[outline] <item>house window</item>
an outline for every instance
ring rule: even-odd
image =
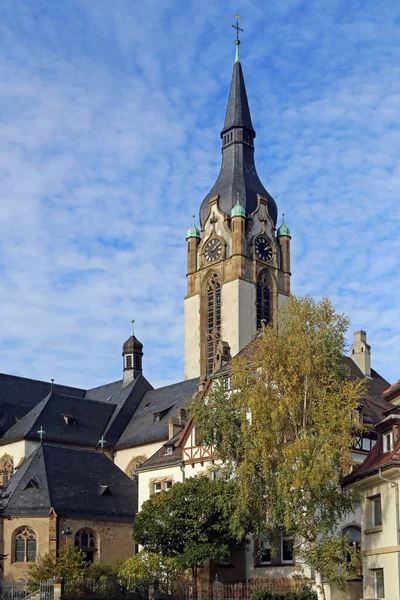
[[[359,526],[348,526],[343,529],[342,533],[343,537],[348,536],[348,542],[351,547],[358,552],[360,551],[361,547],[361,530]],[[351,560],[350,554],[346,552],[345,555],[345,559],[348,564]]]
[[[215,481],[219,480],[221,476],[221,472],[217,469],[213,468],[214,469],[210,469],[210,476],[211,480]]]
[[[15,539],[15,547],[14,562],[33,562],[36,560],[37,544],[37,540],[35,532],[31,529],[26,527],[20,529],[16,532]]]
[[[153,493],[156,494],[160,493],[162,490],[162,483],[160,482],[155,482],[153,485]]]
[[[169,455],[173,453],[173,447],[171,446],[167,446],[165,450],[165,454]]]
[[[368,499],[370,507],[371,527],[378,527],[382,525],[382,515],[381,498],[381,494],[375,496]]]
[[[281,562],[284,563],[292,563],[294,562],[293,553],[293,540],[294,539],[285,537],[281,539]]]
[[[209,375],[213,372],[217,345],[220,339],[221,333],[221,288],[218,276],[214,273],[210,278],[207,288],[207,374]]]
[[[168,480],[164,482],[164,488],[165,490],[169,490],[172,486],[172,480]]]
[[[94,532],[90,529],[81,529],[76,533],[75,538],[75,547],[81,550],[86,556],[86,560],[89,562],[94,562],[94,555],[96,551],[96,537]]]
[[[226,555],[222,556],[218,559],[218,565],[224,567],[230,566],[232,565],[231,556],[229,552]]]
[[[153,417],[153,421],[156,422],[160,421],[161,417],[160,413],[154,413]]]
[[[264,271],[259,277],[257,281],[257,329],[260,329],[263,324],[267,325],[271,321],[270,308],[270,291],[268,277]]]
[[[384,589],[384,570],[381,568],[377,569],[372,570],[373,577],[374,599],[380,599],[384,598],[385,594]]]
[[[270,541],[266,538],[264,538],[260,545],[259,564],[262,565],[269,565],[271,564],[272,556],[272,550]]]
[[[393,434],[391,430],[390,432],[382,434],[383,448],[383,452],[385,453],[393,450]]]

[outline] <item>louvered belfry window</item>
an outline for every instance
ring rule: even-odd
[[[217,274],[214,273],[210,278],[207,288],[207,375],[210,375],[213,371],[216,352],[216,349],[221,336],[221,286]]]
[[[271,297],[269,284],[268,277],[266,273],[262,273],[259,277],[257,281],[257,329],[261,328],[262,324],[269,324],[271,320]]]

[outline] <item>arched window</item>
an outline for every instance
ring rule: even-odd
[[[0,460],[0,486],[6,486],[14,471],[14,464],[13,457],[5,453]]]
[[[94,562],[94,555],[97,549],[96,544],[96,535],[94,531],[90,529],[86,528],[78,531],[75,536],[75,547],[80,549],[86,556],[86,559],[90,562]]]
[[[257,329],[261,328],[262,324],[269,324],[271,320],[271,297],[268,277],[265,272],[258,277],[257,284]]]
[[[126,470],[126,474],[134,481],[137,483],[138,481],[138,476],[136,472],[136,469],[142,465],[147,459],[145,456],[135,456],[130,462]]]
[[[349,535],[349,543],[352,548],[357,551],[361,551],[361,528],[358,526],[353,525],[343,528],[342,533],[343,537]],[[345,555],[346,562],[350,562],[351,558],[350,554],[346,552]]]
[[[221,336],[221,286],[217,275],[215,272],[210,278],[207,287],[207,375],[209,375],[213,372],[217,346]]]
[[[25,527],[17,530],[15,534],[15,545],[14,562],[32,562],[36,560],[37,544],[37,539],[35,533],[31,528]]]

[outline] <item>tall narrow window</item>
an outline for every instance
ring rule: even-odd
[[[29,528],[23,528],[18,530],[15,538],[15,549],[14,562],[34,562],[36,558],[37,541],[35,532]]]
[[[90,529],[81,529],[76,533],[75,538],[75,547],[81,550],[86,556],[86,560],[89,562],[93,562],[95,553],[97,549],[96,546],[96,539],[94,531]]]
[[[207,288],[207,374],[210,375],[213,371],[216,352],[216,349],[221,336],[221,288],[218,276],[214,273],[210,279]]]
[[[257,281],[257,329],[261,328],[262,324],[269,324],[271,320],[270,301],[270,291],[268,278],[266,273],[264,271],[259,277]]]

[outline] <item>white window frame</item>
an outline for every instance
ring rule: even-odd
[[[294,564],[294,555],[293,542],[293,538],[284,536],[282,537],[281,538],[280,549],[281,557],[280,555],[281,560],[281,564]],[[290,541],[292,544],[292,558],[289,560],[284,560],[283,555],[283,545],[284,541]]]
[[[372,569],[373,576],[373,580],[374,598],[375,600],[381,599],[385,597],[384,574],[384,569],[382,568]],[[378,573],[382,576],[381,585],[382,585],[383,597],[382,595],[378,595],[379,590]]]
[[[153,482],[153,494],[157,494],[161,493],[162,489],[162,482],[160,481],[155,481],[157,482]]]
[[[393,450],[393,433],[394,432],[390,431],[382,434],[382,439],[383,453],[385,453]]]
[[[372,528],[381,527],[382,525],[382,508],[381,495],[379,494],[370,498],[369,497],[371,516],[371,524]],[[379,523],[376,519],[377,515],[377,511],[376,506],[379,505],[379,509],[380,517]]]

